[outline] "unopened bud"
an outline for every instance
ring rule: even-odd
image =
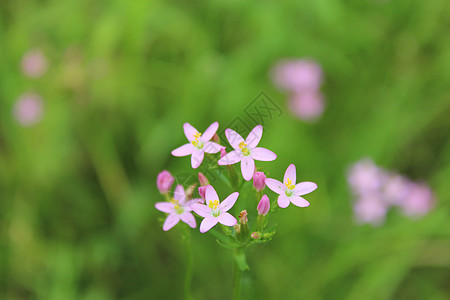
[[[260,239],[261,237],[261,233],[259,232],[252,232],[251,234],[251,238],[256,239]]]
[[[244,210],[240,212],[239,217],[239,222],[244,225],[245,224],[247,224],[248,220],[247,216],[248,214],[246,210]]]
[[[220,158],[223,158],[227,153],[225,149],[227,148],[224,147],[220,149]]]
[[[202,199],[205,199],[206,186],[200,186],[198,189],[199,194]]]
[[[205,186],[209,185],[209,182],[205,175],[200,172],[199,171],[198,176],[199,182],[201,186]]]
[[[157,187],[161,194],[167,194],[172,185],[174,181],[174,178],[169,171],[163,170],[165,171],[160,172],[157,177]]]
[[[259,215],[261,215],[266,216],[270,209],[270,201],[267,195],[264,194],[261,199],[259,203],[258,202],[257,210]]]
[[[220,143],[220,139],[218,135],[216,134],[218,133],[215,133],[212,138],[211,141],[215,142],[216,143]]]
[[[234,224],[234,228],[237,234],[240,234],[240,228],[241,230],[240,224],[236,224],[235,226]]]
[[[256,172],[253,176],[253,185],[255,189],[259,192],[261,191],[265,188],[266,184],[265,183],[266,177],[264,173],[262,172]]]

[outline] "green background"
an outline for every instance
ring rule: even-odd
[[[280,179],[290,162],[296,164],[298,179],[318,182],[319,189],[306,197],[312,204],[307,208],[290,207],[271,217],[271,223],[279,226],[272,242],[249,250],[248,261],[251,271],[244,273],[242,299],[448,299],[450,271],[449,193],[450,165],[450,1],[396,0],[227,1],[135,0],[131,1],[45,0],[1,0],[0,13],[0,299],[182,299],[187,257],[181,224],[168,232],[161,231],[164,215],[153,207],[162,198],[155,186],[157,174],[165,168],[180,178],[194,173],[189,158],[173,158],[169,152],[186,142],[181,125],[188,121],[201,131],[217,120],[222,131],[238,117],[254,126],[244,109],[263,91],[283,112],[265,120],[261,145],[278,154],[277,161],[256,163],[273,177]],[[438,200],[432,212],[418,220],[410,220],[393,209],[382,227],[356,226],[352,214],[351,197],[345,178],[348,165],[364,157],[372,157],[378,165],[430,184]],[[322,90],[328,105],[320,121],[309,124],[292,117],[286,105],[286,95],[278,91],[270,81],[269,71],[279,58],[311,57],[323,66],[325,81]],[[199,233],[197,229],[191,231],[194,269],[191,291],[194,299],[227,299],[231,298],[233,263],[231,251],[220,247],[212,235]],[[31,89],[44,97],[44,120],[33,127],[22,127],[10,113],[18,96]],[[23,54],[33,47],[43,50],[49,62],[49,71],[40,79],[30,79],[21,74],[20,65]],[[249,196],[246,200],[250,222],[256,218],[256,201]],[[221,199],[233,192],[217,182],[216,188]]]

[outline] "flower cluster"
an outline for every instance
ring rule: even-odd
[[[278,63],[273,70],[273,81],[279,88],[290,93],[289,107],[294,114],[304,121],[312,121],[321,116],[324,110],[324,102],[322,94],[320,92],[320,87],[322,83],[322,69],[315,61],[304,59],[295,59],[293,60],[285,60]]]
[[[168,214],[163,226],[164,231],[169,230],[181,221],[194,228],[198,225],[193,213],[202,219],[200,226],[200,232],[205,233],[218,224],[223,225],[223,232],[240,245],[246,245],[250,241],[258,242],[270,240],[273,233],[262,233],[267,225],[267,216],[276,202],[280,208],[286,208],[291,203],[299,207],[306,207],[311,204],[301,196],[316,190],[317,186],[314,182],[302,182],[296,183],[296,166],[292,164],[287,168],[282,182],[272,178],[266,178],[265,172],[257,171],[256,161],[273,161],[278,157],[275,153],[265,148],[259,146],[263,132],[263,126],[259,125],[253,128],[245,139],[237,132],[229,128],[225,130],[225,135],[232,149],[228,153],[225,146],[220,145],[220,141],[216,133],[220,124],[214,122],[202,133],[187,122],[183,127],[185,135],[189,143],[181,146],[172,151],[172,155],[180,157],[191,155],[191,168],[198,169],[206,155],[217,156],[217,167],[226,166],[224,174],[230,178],[223,182],[228,185],[230,191],[227,197],[221,198],[203,173],[198,173],[198,190],[199,198],[194,198],[192,193],[193,185],[185,191],[182,185],[177,185],[172,197],[170,191],[175,179],[168,171],[162,171],[157,178],[157,187],[167,201],[154,204],[157,209]],[[231,213],[231,210],[237,201],[242,201],[244,205],[254,201],[252,205],[257,213],[257,219],[253,226],[254,230],[250,230],[247,210]],[[247,199],[239,200],[239,189],[252,179],[256,197],[256,201]],[[277,201],[271,204],[269,197],[263,193],[266,186],[278,195]],[[241,181],[233,165],[240,162]]]
[[[434,197],[432,192],[428,186],[422,183],[412,181],[399,174],[387,171],[375,165],[373,161],[369,159],[364,159],[350,166],[347,179],[352,192],[355,195],[354,210],[355,217],[358,223],[369,223],[375,225],[379,225],[383,223],[390,207],[398,207],[403,214],[409,217],[419,217],[425,215],[432,208],[434,201]]]

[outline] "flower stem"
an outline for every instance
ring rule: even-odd
[[[233,292],[233,299],[235,300],[239,300],[240,298],[241,290],[241,286],[242,272],[238,266],[236,261],[235,260],[234,269],[234,273]]]
[[[185,236],[185,242],[187,258],[186,272],[185,277],[184,287],[185,299],[189,299],[187,300],[193,299],[190,288],[191,288],[191,284],[193,272],[193,257],[191,239],[191,234],[189,228],[188,229],[186,225]]]

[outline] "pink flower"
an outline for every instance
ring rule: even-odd
[[[251,238],[254,239],[260,239],[261,237],[261,233],[259,232],[252,232],[251,234]]]
[[[350,169],[348,174],[347,179],[353,191],[357,195],[362,195],[371,194],[375,192],[380,190],[386,178],[384,171],[374,164],[374,162],[370,159],[363,159],[353,165]]]
[[[323,97],[320,92],[316,91],[307,91],[293,94],[290,100],[289,105],[292,112],[299,118],[305,121],[313,121],[320,117],[323,113],[325,107]]]
[[[171,187],[174,181],[174,178],[169,171],[163,170],[165,171],[160,172],[157,177],[157,187],[161,194],[167,194]]]
[[[226,148],[224,147],[220,149],[220,158],[224,157],[227,153],[226,150]]]
[[[33,125],[37,123],[42,119],[43,111],[43,103],[42,99],[38,94],[32,93],[25,93],[20,96],[13,109],[13,114],[16,119],[24,126],[29,126]]]
[[[161,211],[169,214],[166,219],[163,226],[163,230],[166,231],[173,227],[181,220],[187,224],[192,228],[196,228],[196,223],[195,218],[191,212],[193,210],[189,207],[192,203],[196,203],[201,199],[194,199],[186,202],[186,197],[185,192],[182,185],[177,185],[175,189],[174,195],[170,202],[160,202],[155,204],[156,208]]]
[[[30,77],[35,78],[41,77],[46,71],[47,69],[47,61],[45,57],[41,51],[39,50],[31,50],[25,54],[22,59],[22,70],[24,74]]]
[[[237,219],[227,212],[235,203],[240,193],[236,192],[229,195],[223,202],[219,203],[219,198],[214,188],[210,184],[206,188],[205,198],[206,200],[206,205],[202,204],[195,203],[191,205],[192,210],[200,216],[204,218],[200,226],[200,232],[204,233],[208,231],[219,222],[220,223],[226,226],[233,226],[237,224]]]
[[[400,205],[408,194],[409,191],[412,184],[410,180],[398,174],[388,175],[386,173],[386,179],[382,188],[382,195],[385,199],[385,202],[391,205]]]
[[[305,59],[298,59],[296,60],[286,60],[282,61],[276,65],[273,71],[273,80],[278,87],[285,90],[298,92],[308,90],[318,90],[322,82],[322,70],[319,64],[314,61]]]
[[[199,194],[203,200],[204,198],[205,200],[206,186],[200,186],[198,189]]]
[[[265,187],[265,181],[266,177],[264,173],[262,172],[255,172],[255,173],[253,176],[253,185],[255,189],[259,192],[263,190]]]
[[[257,210],[259,215],[261,215],[266,216],[270,209],[270,201],[267,195],[263,195],[259,203],[258,202]]]
[[[219,126],[218,122],[214,122],[207,128],[203,134],[198,131],[193,126],[188,123],[183,124],[184,132],[186,137],[190,143],[184,145],[172,151],[172,155],[180,157],[180,156],[184,156],[191,155],[191,164],[194,169],[199,167],[204,157],[204,153],[215,153],[219,152],[222,146],[214,142],[210,141],[216,132]]]
[[[246,181],[251,180],[255,170],[255,164],[254,160],[265,161],[272,161],[276,159],[277,155],[271,151],[257,146],[262,136],[263,129],[262,125],[257,125],[249,134],[245,141],[237,132],[230,129],[225,129],[225,134],[231,146],[235,149],[223,157],[218,162],[219,165],[227,165],[234,164],[241,161],[241,169],[243,177]]]
[[[310,193],[317,189],[317,184],[312,182],[302,182],[295,184],[296,180],[296,169],[294,164],[291,164],[287,169],[284,176],[283,183],[277,180],[270,178],[266,178],[266,184],[271,190],[280,195],[277,200],[279,207],[284,208],[288,207],[291,202],[295,205],[301,207],[306,207],[310,205],[308,201],[301,197],[300,196]]]
[[[387,207],[383,200],[373,195],[366,195],[361,198],[357,200],[353,207],[356,220],[359,224],[368,223],[374,225],[380,225],[384,222],[387,211]]]
[[[404,214],[408,216],[415,217],[419,217],[424,215],[430,211],[433,206],[434,202],[434,197],[432,192],[430,188],[424,184],[418,183],[412,183],[409,188],[408,195],[404,198],[400,204],[401,209]]]

